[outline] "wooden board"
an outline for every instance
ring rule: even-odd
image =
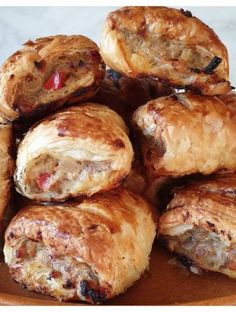
[[[236,305],[236,281],[218,273],[206,272],[199,276],[188,272],[185,270],[174,265],[168,264],[168,262],[172,257],[169,253],[155,242],[151,256],[150,269],[138,282],[125,293],[111,300],[108,304],[119,305]],[[22,288],[11,279],[6,265],[3,262],[0,266],[0,304],[11,305],[60,305],[66,303],[60,303],[52,298],[37,294]],[[72,303],[76,305],[81,303]]]

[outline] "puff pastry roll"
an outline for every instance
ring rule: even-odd
[[[30,117],[33,115],[45,115],[45,111],[52,111],[62,106],[65,102],[84,101],[93,96],[98,88],[105,74],[105,66],[99,54],[97,45],[89,39],[83,36],[69,36],[57,35],[59,36],[46,37],[26,42],[21,50],[18,51],[6,60],[1,69],[0,74],[0,115],[7,120],[12,121],[21,117]]]
[[[139,196],[124,189],[119,188],[104,194],[97,194],[80,202],[76,201],[62,205],[54,204],[49,206],[37,205],[29,206],[19,212],[11,222],[5,234],[5,245],[4,250],[5,260],[9,267],[12,277],[28,289],[53,296],[60,300],[82,300],[96,303],[105,301],[123,292],[137,280],[148,267],[149,257],[156,232],[156,222],[150,206]]]
[[[155,77],[177,88],[187,88],[192,89],[207,95],[215,95],[230,92],[228,54],[226,48],[214,32],[214,31],[187,11],[163,7],[124,7],[109,14],[106,20],[103,32],[101,46],[101,54],[106,64],[113,69],[117,71],[133,77],[143,75]]]
[[[0,125],[0,235],[4,231],[5,223],[6,223],[8,206],[11,195],[12,179],[14,169],[13,150],[13,133],[11,125]]]
[[[107,107],[102,105],[91,103],[87,103],[79,106],[67,109],[48,117],[29,131],[19,145],[16,165],[15,180],[19,192],[23,195],[31,199],[51,201],[52,200],[63,201],[69,197],[81,195],[91,195],[99,191],[105,191],[113,188],[117,186],[123,181],[130,171],[133,155],[133,151],[131,143],[127,134],[128,130],[124,122],[121,117]]]
[[[235,221],[236,215],[236,174],[227,174],[217,175],[202,181],[193,183],[192,184],[175,191],[174,196],[167,207],[167,211],[161,216],[159,227],[160,233],[164,238],[169,249],[185,257],[185,263],[189,266],[197,266],[204,269],[220,272],[225,274],[232,278],[236,278],[236,225]]]
[[[235,117],[236,101],[230,103],[224,102],[216,97],[211,97],[198,95],[188,92],[167,97],[163,97],[149,102],[145,105],[140,107],[133,115],[133,122],[140,137],[142,148],[143,160],[148,172],[151,177],[166,176],[181,176],[193,173],[209,174],[221,169],[236,170],[236,121]]]

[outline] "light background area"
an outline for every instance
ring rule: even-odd
[[[2,63],[7,57],[18,49],[21,45],[25,41],[39,37],[57,34],[82,34],[88,36],[99,44],[99,40],[104,19],[108,13],[117,7],[0,7],[0,63]],[[188,9],[192,11],[193,15],[198,17],[214,29],[220,38],[228,48],[230,61],[230,75],[232,84],[236,86],[236,7],[184,7],[184,9]]]

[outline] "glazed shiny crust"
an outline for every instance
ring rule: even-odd
[[[173,238],[178,238],[193,230],[199,233],[204,232],[206,237],[204,241],[198,241],[198,247],[191,253],[191,241],[186,242],[185,252],[189,249],[187,256],[195,261],[197,265],[206,269],[220,272],[236,279],[235,253],[236,233],[236,225],[235,221],[236,209],[236,177],[235,173],[225,173],[209,176],[197,182],[193,182],[186,186],[173,191],[174,196],[168,205],[166,212],[160,217],[159,226],[160,235],[165,237],[168,248],[173,251],[183,254],[183,250],[180,245],[173,244]],[[216,259],[225,260],[220,266],[216,267],[215,265],[207,260],[208,256],[211,252],[211,248]],[[211,237],[214,239],[210,242]],[[194,239],[191,240],[194,244]]]
[[[167,97],[163,97],[149,102],[145,105],[140,107],[133,115],[133,122],[138,134],[139,134],[143,153],[143,160],[148,172],[151,177],[166,176],[181,176],[193,173],[198,173],[209,174],[221,169],[236,170],[236,143],[235,139],[236,129],[236,121],[235,117],[236,101],[227,102],[214,97],[201,96],[188,92]]]
[[[139,196],[122,188],[118,188],[105,194],[97,194],[80,202],[76,201],[62,205],[53,204],[49,206],[37,205],[29,206],[20,211],[12,220],[5,234],[5,245],[4,249],[5,259],[10,268],[10,273],[15,280],[31,290],[54,296],[60,300],[83,300],[91,302],[103,302],[123,292],[137,280],[148,266],[149,256],[156,232],[155,216],[153,216],[152,208]],[[46,255],[39,261],[39,254],[42,250]],[[61,260],[63,264],[55,269],[56,263]],[[30,244],[36,244],[37,248],[29,248]],[[69,267],[72,260],[74,264],[73,268]],[[87,270],[85,275],[85,265]]]
[[[39,200],[56,200],[63,201],[69,197],[81,195],[91,195],[99,191],[106,191],[115,187],[124,181],[130,170],[133,157],[133,151],[131,143],[128,136],[128,130],[124,122],[120,116],[106,106],[92,103],[86,103],[76,107],[71,107],[48,117],[30,130],[29,131],[19,145],[16,164],[15,181],[19,192],[28,198]]]
[[[195,225],[216,233],[230,244],[234,244],[236,241],[236,227],[234,214],[236,214],[236,175],[233,173],[227,173],[223,174],[219,174],[207,177],[200,181],[191,183],[187,186],[178,188],[173,191],[174,197],[169,204],[166,211],[162,216],[160,220],[160,233],[163,235],[174,235],[181,234],[189,228]]]
[[[40,38],[33,41],[29,41],[25,43],[22,49],[16,52],[5,61],[0,71],[0,116],[6,120],[12,121],[22,117],[31,117],[35,115],[43,115],[62,106],[67,102],[70,103],[87,100],[95,94],[105,74],[105,66],[99,54],[97,45],[85,36],[68,36],[60,35],[48,37]],[[57,77],[52,78],[55,73],[58,73]],[[55,80],[55,85],[51,80]]]
[[[230,91],[230,84],[228,80],[229,69],[227,49],[213,31],[201,21],[187,12],[171,8],[161,7],[124,7],[109,14],[105,22],[102,38],[101,47],[101,54],[106,64],[113,69],[117,71],[133,77],[144,75],[158,78],[169,84],[178,88],[187,88],[195,90],[206,95],[211,95],[224,94]]]
[[[2,234],[5,225],[7,210],[10,198],[11,197],[12,179],[14,169],[13,150],[13,134],[11,125],[0,125],[0,159],[1,163],[0,168],[0,234]]]

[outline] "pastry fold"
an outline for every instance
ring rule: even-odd
[[[7,220],[7,210],[9,202],[11,197],[12,179],[14,169],[13,150],[13,130],[11,125],[3,125],[3,123],[0,127],[0,235],[4,230]]]
[[[151,249],[156,233],[156,222],[151,207],[139,196],[120,187],[115,190],[104,194],[97,194],[90,198],[63,204],[53,204],[45,206],[41,204],[28,206],[19,212],[12,220],[5,234],[5,245],[4,250],[5,260],[9,267],[13,278],[30,290],[53,296],[60,300],[82,300],[96,303],[105,301],[123,292],[137,280],[148,266]]]
[[[141,75],[155,77],[177,88],[186,88],[196,90],[206,95],[213,95],[224,94],[230,91],[228,55],[226,48],[211,28],[195,17],[188,11],[180,10],[164,7],[144,7],[125,7],[110,13],[105,22],[101,44],[101,54],[106,64],[113,69],[124,74],[134,77]]]
[[[236,278],[236,251],[235,247],[236,239],[236,177],[235,173],[226,173],[209,177],[197,182],[193,182],[189,185],[178,189],[174,191],[174,196],[167,207],[167,211],[160,217],[159,228],[160,234],[164,239],[169,249],[189,259],[186,263],[208,270],[217,271],[227,275],[232,278]]]
[[[26,117],[31,118],[36,115],[41,116],[62,106],[66,103],[70,103],[87,100],[95,94],[105,74],[105,66],[99,54],[97,45],[85,36],[68,36],[60,35],[48,37],[40,38],[33,41],[29,41],[25,43],[22,49],[16,52],[5,61],[1,68],[0,75],[0,116],[6,120],[12,121],[22,117]]]
[[[81,195],[91,195],[99,191],[106,191],[115,187],[122,183],[130,170],[133,157],[133,151],[131,143],[127,134],[128,130],[122,118],[106,106],[92,103],[86,103],[76,107],[71,107],[48,117],[34,127],[30,129],[19,145],[16,164],[15,181],[17,186],[17,190],[23,195],[31,199],[47,201],[64,201],[69,197],[73,197]]]
[[[225,96],[224,101],[216,97],[201,96],[188,92],[186,93],[181,93],[151,101],[137,109],[133,116],[133,123],[140,138],[142,149],[143,160],[148,173],[151,177],[166,176],[181,176],[195,173],[210,174],[218,170],[223,169],[236,170],[236,121],[235,117],[236,107],[236,97],[228,103]]]

